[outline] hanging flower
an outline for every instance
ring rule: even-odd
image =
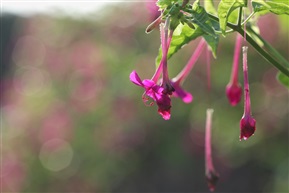
[[[237,34],[235,47],[233,63],[231,77],[230,81],[226,87],[226,94],[229,101],[232,106],[233,106],[237,105],[240,101],[242,96],[242,89],[240,84],[238,81],[238,74],[239,58],[241,47],[242,36],[238,34]]]
[[[253,135],[256,129],[256,122],[254,118],[252,117],[251,112],[250,96],[249,89],[248,74],[247,55],[247,49],[249,48],[244,46],[243,49],[243,63],[244,83],[244,113],[242,119],[241,117],[240,126],[241,133],[240,136],[240,140],[244,139],[245,140],[246,140],[251,136]]]

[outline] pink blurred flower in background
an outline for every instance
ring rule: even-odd
[[[153,21],[159,17],[161,13],[159,10],[158,6],[156,4],[157,0],[153,0],[155,1],[148,1],[146,2],[146,6],[148,10],[150,12],[150,16],[152,22]]]

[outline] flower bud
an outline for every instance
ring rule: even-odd
[[[241,131],[240,140],[244,139],[245,140],[246,140],[251,136],[253,135],[256,129],[256,120],[250,115],[243,115],[243,116],[240,122],[240,129]]]
[[[240,84],[238,82],[234,83],[229,82],[227,86],[226,87],[226,94],[229,101],[232,106],[233,106],[237,105],[240,101],[242,96],[242,88]]]

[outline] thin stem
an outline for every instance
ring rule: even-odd
[[[282,64],[285,66],[289,67],[289,63],[277,50],[266,41],[257,33],[252,29],[250,28],[247,30],[249,31],[259,38],[260,41],[264,44],[265,48],[267,48],[270,53],[275,56],[275,58],[280,60],[280,63],[282,60]]]
[[[239,12],[238,21],[237,25],[240,26],[241,26],[242,18],[242,13],[243,9],[242,8],[244,7],[240,7]]]
[[[207,109],[206,114],[206,124],[205,141],[205,159],[206,165],[205,163],[206,169],[206,171],[214,171],[214,168],[212,160],[211,142],[211,133],[212,121],[212,117],[214,110],[212,109]]]
[[[240,55],[242,40],[242,36],[238,34],[237,33],[235,46],[234,53],[233,64],[231,76],[231,82],[234,83],[238,83],[238,76],[239,60]]]
[[[153,80],[156,84],[161,74],[162,73],[164,60],[162,59],[159,66],[158,67],[156,71],[151,80]],[[171,29],[169,36],[167,40],[167,45],[166,45],[167,47],[166,52],[168,52],[169,46],[171,42],[173,34],[173,32]],[[160,27],[161,40],[161,44],[165,41],[163,25],[162,23]]]
[[[241,26],[245,25],[255,14],[255,12],[252,12],[241,24]]]
[[[247,56],[247,52],[248,48],[249,47],[245,46],[243,48],[243,65],[244,81],[244,104],[245,102],[244,109],[245,115],[249,115],[251,114],[250,103],[250,97],[249,88],[248,73]]]
[[[209,48],[207,48],[206,54],[207,70],[207,79],[208,91],[210,91],[211,87],[211,52]]]
[[[167,61],[168,45],[167,46],[168,35],[169,29],[170,19],[171,18],[167,17],[164,28],[164,38],[162,42],[162,58],[161,60],[163,64],[163,79],[162,83],[164,84],[169,81],[167,65]]]
[[[234,30],[232,29],[228,29],[230,30],[226,30],[225,33],[226,34],[228,34],[234,32]],[[215,30],[215,33],[218,34],[223,34],[223,32]]]
[[[174,79],[177,80],[174,82],[182,83],[182,81],[184,81],[190,72],[202,52],[203,49],[205,45],[205,40],[203,39],[201,39],[198,45],[193,54],[186,65],[183,69]]]
[[[246,37],[246,39],[251,45],[262,57],[273,65],[284,74],[289,77],[289,68],[287,68],[282,65],[277,61],[269,54],[258,45],[247,33],[245,34],[244,35],[244,30],[236,25],[229,22],[227,22],[227,26],[236,31],[244,37],[245,35]],[[218,22],[219,22],[219,18],[209,13],[208,12],[209,17],[214,20]]]

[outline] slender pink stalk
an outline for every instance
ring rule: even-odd
[[[242,119],[241,117],[240,126],[241,133],[240,136],[240,140],[242,139],[246,140],[247,139],[254,134],[254,133],[256,129],[256,122],[254,118],[252,117],[251,112],[250,93],[249,89],[248,72],[247,57],[247,53],[248,47],[244,46],[243,49],[243,63],[244,83],[244,113]]]
[[[210,191],[214,191],[215,190],[215,186],[219,178],[219,176],[217,172],[215,171],[212,159],[211,142],[211,133],[212,123],[213,109],[207,109],[206,114],[206,123],[205,142],[205,164],[206,176],[208,184]]]
[[[205,40],[203,39],[201,39],[195,51],[191,57],[186,65],[178,75],[173,79],[175,83],[181,84],[186,78],[190,72],[191,70],[194,66],[197,60],[201,54],[203,49],[205,45]]]
[[[211,87],[211,52],[208,46],[207,47],[206,57],[207,67],[207,81],[208,91],[210,91]]]
[[[246,42],[246,23],[244,23],[244,42]],[[244,13],[244,19],[245,17],[245,11]]]
[[[238,76],[239,60],[241,48],[242,40],[242,36],[238,34],[237,33],[236,40],[234,54],[233,63],[230,81],[226,87],[226,94],[229,101],[232,106],[234,106],[238,104],[241,100],[242,93],[242,89],[241,86],[238,81]]]
[[[250,115],[251,113],[251,109],[249,89],[248,72],[247,57],[247,53],[248,47],[244,46],[243,49],[243,65],[244,81],[244,111],[246,115]]]
[[[236,83],[238,83],[238,75],[239,61],[241,49],[242,40],[242,36],[238,34],[237,33],[236,40],[234,53],[233,64],[231,76],[231,82]]]
[[[161,36],[160,34],[161,39],[162,51],[165,47],[163,46],[167,41],[166,46],[167,48],[165,50],[166,50],[165,53],[164,52],[164,50],[163,52],[162,58],[160,64],[157,69],[155,73],[152,78],[152,79],[156,84],[157,82],[158,81],[161,74],[164,70],[163,71],[164,62],[165,60],[166,64],[167,62],[167,58],[166,58],[165,59],[164,61],[164,58],[164,53],[167,56],[168,51],[169,49],[173,34],[173,32],[171,29],[169,36],[166,41],[166,39],[165,36],[165,30],[163,25],[165,24],[160,24],[160,32]],[[166,70],[167,72],[167,68],[166,66]]]

